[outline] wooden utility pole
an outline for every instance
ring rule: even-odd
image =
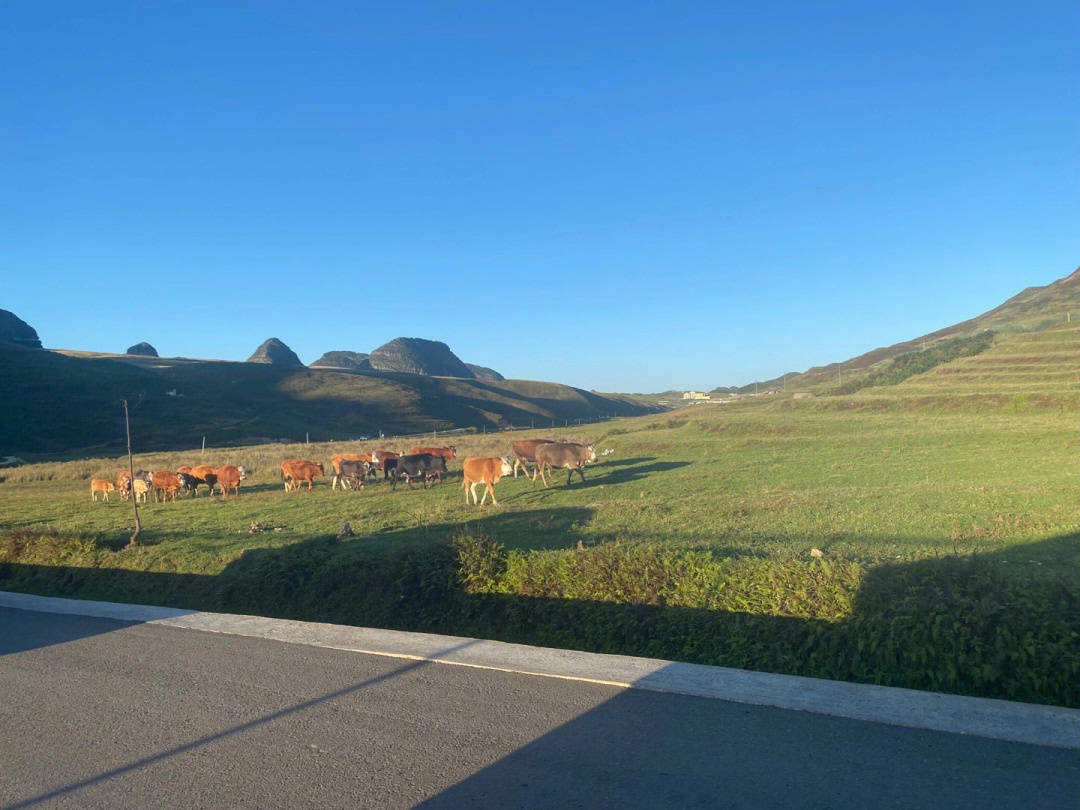
[[[130,489],[130,497],[132,502],[134,514],[134,532],[125,548],[130,549],[137,547],[137,539],[141,531],[141,527],[137,505],[137,498],[135,493],[134,480],[135,473],[131,448],[128,401],[125,397],[123,400],[127,449],[129,461]]]

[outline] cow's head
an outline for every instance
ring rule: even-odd
[[[176,474],[181,488],[189,489],[193,488],[193,479],[188,473],[180,472]]]
[[[246,480],[246,475],[247,475],[245,467],[241,466],[237,467],[241,481]]]
[[[372,451],[371,456],[372,464],[378,465],[379,463],[378,451]]]
[[[500,458],[501,464],[501,476],[510,476],[513,472],[513,467],[505,456]]]
[[[315,466],[317,466],[321,473],[325,474],[325,471],[323,462],[317,462],[316,461]]]
[[[594,444],[590,443],[585,445],[585,461],[588,463],[595,463],[597,460],[597,455],[595,451]]]
[[[450,456],[450,460],[457,460],[457,452],[455,446],[449,446]]]

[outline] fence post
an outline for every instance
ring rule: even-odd
[[[130,497],[133,505],[135,526],[134,532],[129,541],[127,548],[135,548],[137,544],[137,539],[141,531],[141,525],[138,513],[137,503],[137,499],[135,491],[134,480],[135,473],[131,449],[130,434],[130,428],[128,406],[128,401],[125,397],[123,400],[124,408],[124,417],[129,465],[128,472],[130,476]]]

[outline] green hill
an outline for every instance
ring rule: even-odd
[[[76,356],[0,343],[0,378],[5,380],[5,417],[0,422],[0,451],[6,455],[113,453],[122,449],[121,396],[131,399],[133,441],[143,450],[193,447],[203,438],[217,446],[247,444],[284,439],[327,440],[471,427],[479,429],[597,419],[607,414],[632,415],[647,413],[650,407],[626,397],[599,394],[555,383],[523,381],[492,382],[377,371],[351,372],[263,364],[126,356]]]
[[[1038,332],[1069,321],[1072,313],[1080,316],[1080,269],[1048,285],[1029,287],[997,307],[976,317],[914,339],[879,348],[842,362],[811,368],[803,372],[793,372],[756,384],[759,389],[779,388],[789,391],[828,391],[870,369],[907,353],[921,352],[943,342],[960,338],[971,338],[990,329],[996,333]],[[741,394],[755,391],[755,383],[735,388]]]

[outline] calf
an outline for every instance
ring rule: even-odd
[[[374,466],[372,454],[360,453],[362,454],[332,454],[331,463],[334,473],[332,480],[332,489],[336,489],[339,483],[345,486],[340,468],[341,463],[346,461],[353,462],[367,462],[370,474]]]
[[[343,491],[348,485],[360,491],[364,488],[365,480],[371,468],[370,462],[363,460],[340,460],[335,475],[334,481],[341,481]]]
[[[215,469],[214,473],[216,481],[221,490],[222,499],[227,499],[230,489],[234,490],[238,499],[240,495],[240,482],[246,479],[246,469],[242,466],[225,465]]]
[[[574,470],[578,472],[584,485],[583,467],[587,464],[595,462],[597,458],[593,444],[561,443],[549,443],[538,446],[536,450],[537,475],[542,479],[546,489],[548,485],[544,473],[546,468],[568,469],[568,475],[567,486],[569,486]]]
[[[442,457],[429,454],[399,456],[395,461],[392,478],[393,484],[392,489],[396,491],[396,485],[400,478],[404,477],[410,489],[414,488],[411,481],[413,477],[421,476],[425,489],[428,488],[430,477],[437,473],[446,472],[446,460]]]
[[[130,470],[123,470],[118,474],[115,487],[120,493],[122,500],[127,500],[132,488],[132,475]],[[151,473],[140,469],[135,472],[134,478],[143,480],[149,485],[151,482]]]
[[[497,506],[493,487],[502,477],[510,475],[513,470],[507,458],[479,458],[467,457],[463,463],[463,486],[465,490],[465,499],[467,505],[471,493],[473,505],[477,505],[477,497],[475,493],[475,487],[482,483],[486,486],[483,497],[478,505],[482,506],[490,492],[493,504]]]
[[[139,477],[132,479],[132,490],[137,503],[145,503],[147,494],[150,490],[152,485],[144,479]]]
[[[155,497],[155,502],[159,501],[157,496],[162,495],[162,503],[166,502],[171,495],[173,502],[177,501],[179,489],[185,485],[178,475],[170,471],[156,471],[152,473],[152,481]],[[187,475],[182,473],[181,475],[186,481]]]
[[[96,495],[100,492],[103,496],[103,501],[109,501],[109,492],[115,490],[117,486],[108,480],[92,479],[90,489],[93,502],[97,501]]]
[[[515,458],[513,472],[515,479],[517,478],[518,467],[520,466],[529,477],[533,484],[535,483],[535,473],[530,475],[526,462],[529,461],[536,463],[536,449],[541,445],[554,443],[554,440],[546,439],[514,440],[512,447],[514,458]]]

